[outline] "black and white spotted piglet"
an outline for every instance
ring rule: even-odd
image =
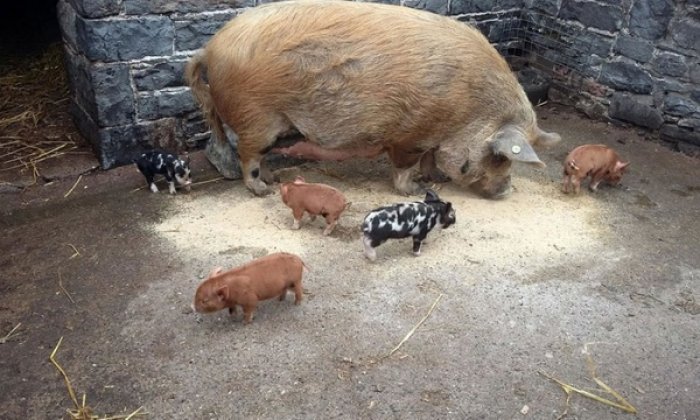
[[[434,227],[446,228],[455,223],[456,219],[451,203],[442,201],[435,192],[429,190],[424,201],[401,203],[379,208],[372,211],[366,216],[362,225],[364,250],[365,256],[373,262],[376,258],[375,248],[389,239],[396,239],[413,237],[413,254],[419,256],[422,242]]]
[[[189,156],[186,160],[179,159],[176,155],[160,150],[153,150],[144,153],[133,161],[140,171],[145,177],[151,191],[155,193],[159,191],[154,182],[155,175],[159,174],[164,176],[169,184],[169,192],[175,195],[175,182],[184,186],[187,191],[191,189],[190,162]]]

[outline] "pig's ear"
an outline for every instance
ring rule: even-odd
[[[208,277],[212,277],[217,275],[223,270],[222,267],[216,267],[209,273]]]
[[[561,137],[559,134],[546,132],[537,127],[536,130],[536,136],[532,144],[536,146],[540,146],[549,147],[557,144],[561,141]]]
[[[615,171],[620,171],[626,169],[630,164],[630,162],[627,162],[617,161],[615,165]]]
[[[227,285],[225,285],[217,289],[216,293],[219,300],[224,301],[228,301],[229,297],[229,289]]]
[[[504,126],[494,137],[490,144],[491,151],[494,155],[503,156],[513,161],[531,163],[542,167],[546,166],[539,158],[528,142],[523,133],[519,130],[512,126]]]
[[[427,189],[426,196],[424,202],[428,203],[433,202],[439,202],[440,200],[436,192],[431,189]]]

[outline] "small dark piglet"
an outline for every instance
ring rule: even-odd
[[[155,193],[159,191],[154,181],[155,175],[159,174],[164,176],[169,184],[169,192],[175,195],[175,182],[184,186],[188,192],[191,188],[191,179],[190,160],[188,156],[186,160],[179,159],[176,155],[160,150],[153,150],[144,153],[134,161],[140,171],[145,177],[151,191]]]
[[[447,228],[456,222],[455,212],[451,203],[442,201],[434,191],[428,190],[424,201],[401,203],[379,208],[372,211],[366,216],[362,225],[364,250],[365,256],[373,262],[376,258],[375,248],[389,239],[396,239],[413,237],[413,252],[416,256],[420,255],[421,244],[428,234],[434,227]]]

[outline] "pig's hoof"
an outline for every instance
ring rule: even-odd
[[[260,179],[256,179],[245,184],[255,195],[260,197],[268,195],[272,192],[271,188]]]
[[[299,230],[301,226],[300,227],[300,222],[297,220],[295,220],[292,226],[292,229],[295,230]]]
[[[420,251],[416,251],[412,253],[414,254],[413,255],[416,257],[420,256],[421,252]]]
[[[405,195],[410,196],[423,196],[427,192],[428,188],[419,184],[415,182],[410,182],[400,188],[399,191]]]

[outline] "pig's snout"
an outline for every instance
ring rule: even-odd
[[[493,199],[501,199],[509,196],[512,191],[511,176],[509,175],[503,178],[493,179],[483,178],[472,185],[473,189],[479,194],[486,198]]]

